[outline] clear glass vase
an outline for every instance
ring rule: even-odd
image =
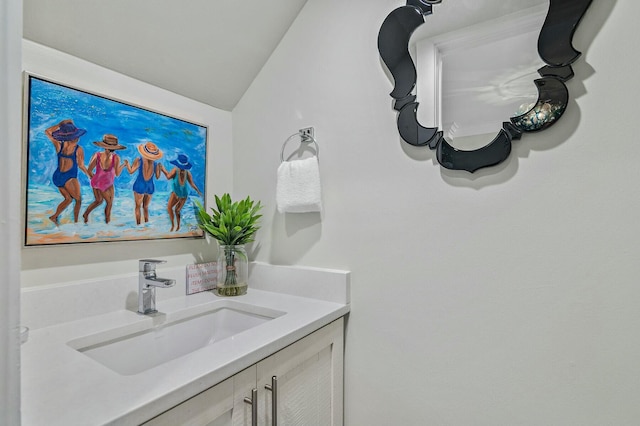
[[[248,285],[248,260],[244,245],[220,245],[217,262],[217,286],[214,292],[220,296],[237,296],[246,294]]]

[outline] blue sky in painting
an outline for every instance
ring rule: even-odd
[[[133,106],[31,77],[29,121],[29,182],[53,186],[50,179],[56,169],[57,161],[55,149],[44,133],[45,129],[65,119],[72,119],[75,125],[87,131],[79,140],[85,152],[85,161],[87,165],[92,154],[103,150],[92,142],[102,140],[104,134],[114,134],[127,149],[118,152],[122,160],[129,158],[131,163],[139,154],[136,146],[147,141],[152,141],[165,153],[161,161],[168,171],[174,167],[168,162],[175,159],[181,153],[186,154],[193,166],[191,171],[196,184],[204,194],[206,162],[206,127],[198,125]],[[126,169],[116,181],[116,189],[131,189],[136,174],[129,175]],[[169,183],[162,178],[157,184],[158,190],[169,190]],[[80,181],[82,185],[90,185],[86,175],[80,172]]]

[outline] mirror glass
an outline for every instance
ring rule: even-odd
[[[444,137],[453,147],[463,150],[471,150],[483,147],[495,137],[503,122],[530,109],[537,100],[538,91],[533,81],[540,76],[536,71],[545,65],[538,53],[537,42],[549,5],[549,0],[464,0],[444,2],[433,6],[433,16],[426,16],[426,22],[413,33],[409,47],[415,63],[417,74],[416,100],[421,104],[417,117],[419,122],[428,127],[437,127],[444,132]]]

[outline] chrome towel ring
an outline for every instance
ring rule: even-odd
[[[281,162],[285,162],[284,155],[286,146],[288,142],[292,139],[296,137],[300,137],[300,143],[302,144],[306,143],[310,143],[314,144],[316,155],[319,159],[319,146],[312,134],[304,134],[300,131],[293,134],[288,137],[285,141],[282,146],[281,153],[280,158],[281,156]]]

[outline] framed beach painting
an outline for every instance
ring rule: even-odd
[[[26,73],[25,78],[25,171],[24,175],[25,201],[25,246],[185,238],[203,238],[203,231],[198,227],[195,201],[204,205],[208,128],[202,125],[49,80]]]

